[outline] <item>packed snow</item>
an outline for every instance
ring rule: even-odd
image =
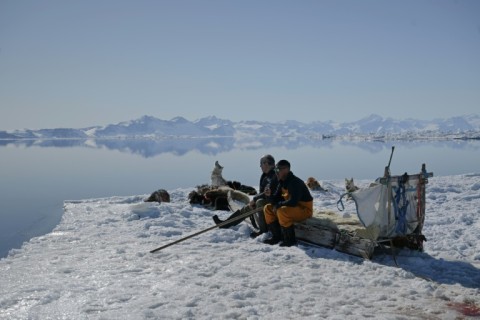
[[[480,174],[432,177],[427,186],[426,222],[423,231],[427,239],[424,252],[405,249],[396,252],[397,265],[389,250],[376,253],[371,261],[329,249],[300,244],[294,248],[264,245],[261,237],[250,239],[250,226],[245,222],[231,229],[215,229],[154,253],[151,250],[212,226],[214,213],[225,219],[230,213],[189,204],[188,193],[195,188],[169,190],[171,203],[142,202],[148,195],[65,201],[62,221],[51,233],[32,239],[20,249],[12,249],[7,257],[0,260],[0,319],[310,319],[439,319],[480,318]],[[333,209],[340,215],[356,214],[353,202],[346,202],[346,211],[339,213],[335,204],[344,190],[344,180],[320,181],[329,192],[313,192],[315,209]],[[371,181],[356,181],[360,187],[367,186]]]

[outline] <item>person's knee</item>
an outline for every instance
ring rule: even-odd
[[[257,208],[262,207],[264,207],[266,203],[264,199],[258,199],[255,204]]]
[[[290,227],[293,223],[294,219],[292,217],[292,212],[290,212],[289,207],[281,207],[277,209],[277,215],[279,222],[282,227]]]
[[[268,204],[263,207],[263,211],[265,215],[271,215],[275,214],[273,212],[273,206],[270,204]]]

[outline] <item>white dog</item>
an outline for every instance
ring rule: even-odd
[[[345,178],[345,188],[347,192],[353,192],[360,189],[354,184],[354,182],[353,178],[349,179]]]
[[[214,168],[212,171],[211,176],[211,185],[216,187],[225,186],[227,185],[227,181],[224,179],[222,175],[223,168],[216,160]]]

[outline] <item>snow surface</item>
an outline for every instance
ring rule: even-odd
[[[249,225],[242,223],[233,229],[215,229],[152,254],[150,250],[212,226],[212,214],[218,214],[225,219],[229,212],[211,210],[188,204],[188,194],[192,189],[169,190],[172,203],[143,203],[144,195],[72,201],[65,201],[65,211],[62,221],[51,233],[33,239],[0,261],[0,319],[218,319],[366,319],[443,319],[480,318],[480,290],[480,173],[431,178],[427,187],[427,208],[424,232],[427,239],[424,253],[402,249],[397,256],[398,267],[389,253],[378,254],[370,261],[328,249],[303,245],[287,248],[262,244],[261,238],[249,239]],[[315,208],[336,210],[336,202],[344,191],[343,181],[321,181],[330,192],[312,192]],[[354,206],[351,202],[346,205],[346,214],[354,214]],[[366,186],[370,181],[357,181],[358,186]]]

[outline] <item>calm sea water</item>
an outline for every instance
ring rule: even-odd
[[[102,140],[82,141],[78,140],[0,141],[0,257],[4,257],[11,248],[19,248],[23,242],[33,237],[48,233],[59,223],[63,212],[63,201],[68,200],[117,196],[146,195],[160,188],[170,190],[178,188],[192,188],[200,184],[209,183],[211,171],[216,160],[225,167],[222,175],[228,180],[236,180],[248,185],[257,187],[260,173],[259,159],[263,154],[270,153],[278,160],[287,158],[291,163],[293,172],[304,180],[311,175],[319,180],[333,180],[353,177],[357,179],[374,179],[382,175],[390,156],[392,145],[396,147],[390,167],[392,174],[419,173],[422,163],[426,163],[428,171],[438,176],[480,172],[480,141],[462,141],[358,142],[327,140],[292,139],[283,137],[278,139],[257,141],[238,141],[231,138],[213,139],[125,140]]]

